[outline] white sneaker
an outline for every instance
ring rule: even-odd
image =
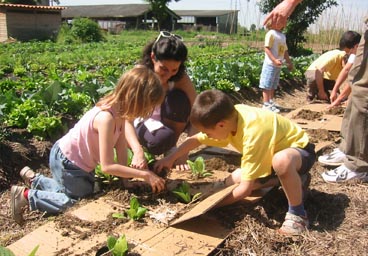
[[[339,166],[343,164],[344,160],[345,158],[346,160],[346,156],[339,148],[335,148],[331,153],[324,155],[318,157],[318,161],[323,164],[325,165],[332,166]]]
[[[281,106],[271,99],[270,101],[269,99],[269,103],[273,106],[277,108],[281,108]]]
[[[265,109],[269,110],[275,113],[279,113],[280,111],[278,108],[268,103],[264,103],[262,108]]]
[[[349,170],[345,165],[342,165],[332,170],[326,171],[321,174],[324,181],[334,183],[346,182],[350,180],[355,180],[363,182],[368,182],[368,173],[366,172],[357,172]]]

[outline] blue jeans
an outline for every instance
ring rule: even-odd
[[[43,175],[37,174],[31,185],[28,195],[31,210],[37,210],[53,214],[62,212],[73,205],[77,200],[92,194],[94,186],[94,172],[86,172],[75,165],[64,156],[59,147],[58,142],[56,142],[52,148],[50,154],[49,163],[53,178],[46,177]]]

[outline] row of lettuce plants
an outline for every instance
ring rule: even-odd
[[[119,76],[126,70],[132,67],[140,57],[142,49],[147,40],[132,40],[116,37],[106,42],[98,43],[71,45],[57,44],[53,42],[37,42],[2,44],[0,48],[0,119],[1,124],[0,139],[8,127],[25,128],[35,136],[48,139],[56,138],[66,131],[73,122],[77,119],[101,97],[112,89]],[[198,92],[211,88],[216,88],[228,92],[235,91],[245,87],[256,87],[258,83],[264,54],[237,44],[228,47],[195,45],[188,44],[189,51],[188,72],[194,83]],[[284,80],[291,77],[301,78],[305,69],[311,61],[311,56],[294,59],[296,69],[291,73],[283,69],[281,76]]]

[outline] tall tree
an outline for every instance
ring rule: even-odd
[[[168,17],[167,9],[168,9],[167,5],[172,1],[170,0],[144,0],[147,2],[151,5],[151,9],[155,19],[157,20],[158,24],[158,28],[160,31],[161,26],[163,23]],[[179,0],[173,0],[176,2],[181,1]]]
[[[307,40],[304,35],[310,25],[314,23],[322,13],[323,11],[332,6],[338,6],[337,2],[334,0],[303,0],[295,9],[291,16],[289,17],[285,32],[287,39],[288,50],[290,54],[294,56],[297,55],[299,48],[302,48],[302,44]],[[269,13],[281,0],[261,0],[259,4],[261,12],[265,13]]]

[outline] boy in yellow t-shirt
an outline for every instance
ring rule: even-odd
[[[201,132],[187,138],[173,153],[155,163],[155,170],[159,172],[164,168],[171,168],[176,160],[202,144],[211,146],[224,147],[230,144],[242,154],[241,168],[234,171],[225,181],[226,186],[240,184],[218,206],[231,204],[248,196],[254,190],[267,186],[278,177],[288,199],[289,209],[282,226],[279,230],[280,233],[290,235],[299,235],[308,228],[308,220],[303,201],[303,192],[301,176],[310,180],[309,170],[315,161],[314,145],[310,143],[307,134],[298,126],[286,118],[273,112],[263,109],[247,106],[242,104],[234,105],[229,97],[224,93],[218,90],[207,90],[198,95],[193,105],[190,117],[191,123]]]
[[[359,33],[352,31],[347,31],[341,37],[339,45],[339,49],[328,51],[324,53],[319,57],[310,65],[305,73],[305,77],[307,81],[307,101],[313,101],[316,97],[321,100],[329,101],[329,90],[333,89],[336,81],[346,62],[348,58],[345,58],[349,55],[354,51],[355,46],[359,43],[361,35]],[[347,76],[346,74],[344,80]]]

